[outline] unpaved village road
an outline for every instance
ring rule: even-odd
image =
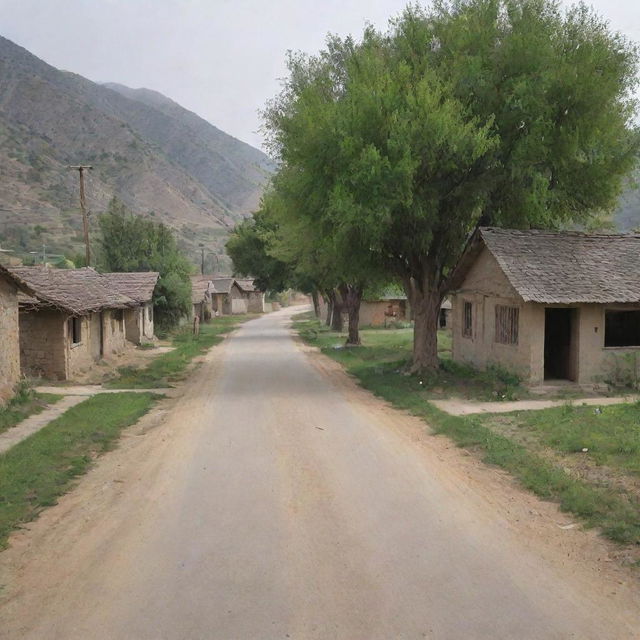
[[[515,487],[509,478],[450,445],[445,438],[430,436],[416,419],[393,410],[353,385],[334,365],[316,356],[315,363],[288,331],[290,311],[286,310],[249,322],[207,356],[177,399],[169,400],[124,435],[120,448],[104,456],[72,492],[11,540],[11,547],[0,555],[0,638],[60,639],[332,639],[359,640],[433,638],[450,640],[640,638],[638,584],[631,574],[604,559],[609,548],[595,533],[558,526],[571,521],[553,505],[543,503]]]

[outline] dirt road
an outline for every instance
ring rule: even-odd
[[[106,455],[69,495],[11,541],[11,548],[0,555],[0,637],[62,639],[331,639],[360,640],[425,638],[446,639],[616,639],[640,637],[640,602],[634,577],[607,560],[608,546],[593,533],[565,527],[571,521],[554,507],[516,489],[508,477],[482,465],[443,439],[430,436],[417,420],[397,412],[357,388],[329,362],[316,365],[288,333],[288,310],[249,322],[207,356],[178,399],[170,400],[126,434],[119,449]]]

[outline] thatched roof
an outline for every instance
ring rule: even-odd
[[[113,272],[101,274],[108,280],[109,286],[120,293],[128,296],[139,303],[145,303],[151,301],[154,289],[159,277],[159,272],[133,272],[119,273]]]
[[[456,289],[460,287],[480,252],[485,247],[496,260],[510,283],[523,300],[549,304],[600,303],[640,303],[640,235],[633,234],[619,235],[590,234],[575,232],[558,232],[531,230],[525,231],[481,228],[472,237],[451,278],[451,288]]]
[[[197,304],[202,302],[206,299],[207,295],[211,293],[213,289],[213,286],[211,280],[211,276],[198,274],[190,276],[192,287],[192,304]]]
[[[22,299],[23,303],[40,306],[52,306],[68,312],[74,315],[80,315],[109,308],[124,308],[136,305],[136,301],[130,297],[122,294],[111,287],[107,278],[91,268],[71,269],[59,269],[41,266],[33,267],[11,267],[7,269],[31,291],[32,298],[28,300]]]

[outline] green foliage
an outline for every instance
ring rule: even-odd
[[[296,284],[294,276],[290,265],[269,254],[269,237],[275,232],[275,224],[268,216],[266,210],[262,208],[254,214],[252,218],[246,219],[236,226],[226,244],[227,253],[233,261],[234,273],[243,276],[250,276],[255,278],[256,286],[265,291],[280,292]]]
[[[143,271],[158,271],[160,275],[154,294],[155,321],[161,331],[176,325],[180,318],[188,313],[191,305],[191,288],[190,275],[192,267],[186,258],[178,249],[175,238],[169,228],[164,225],[131,213],[115,197],[109,204],[108,211],[100,216],[99,221],[101,236],[100,266],[106,271],[120,272]]]
[[[95,456],[109,449],[124,428],[134,423],[149,410],[157,396],[149,393],[119,393],[96,395],[70,409],[39,431],[0,455],[0,548],[4,547],[10,531],[21,524],[33,520],[42,509],[55,503],[57,498],[68,490],[74,478],[84,473]]]
[[[289,76],[281,93],[264,112],[269,142],[282,167],[273,187],[286,215],[279,218],[299,252],[304,249],[306,232],[310,232],[316,246],[329,248],[352,269],[382,267],[402,282],[413,307],[418,337],[437,331],[436,312],[447,289],[447,278],[471,232],[478,223],[525,228],[580,223],[614,205],[624,175],[632,168],[639,140],[634,124],[637,51],[582,4],[564,14],[555,2],[544,0],[456,0],[436,3],[431,9],[409,6],[384,35],[367,27],[360,42],[331,36],[319,56],[290,55]],[[434,341],[416,339],[413,358],[417,369],[438,367]]]

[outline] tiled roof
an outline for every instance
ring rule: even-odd
[[[202,302],[206,297],[207,293],[211,293],[213,288],[210,275],[190,275],[192,287],[192,304],[197,304]]]
[[[24,283],[32,293],[35,300],[29,300],[29,304],[49,305],[62,309],[76,315],[80,315],[108,308],[125,308],[131,306],[135,306],[136,302],[130,297],[122,294],[109,286],[108,279],[91,268],[71,269],[59,269],[41,266],[33,267],[9,267],[8,269],[16,278]]]
[[[640,303],[640,235],[633,234],[619,235],[590,234],[574,232],[558,232],[531,230],[524,231],[482,228],[476,232],[455,271],[452,284],[460,285],[480,247],[485,246],[495,258],[511,284],[524,301],[565,304],[578,303]]]
[[[214,286],[214,292],[228,294],[235,281],[233,277],[220,277],[216,276],[211,278]]]
[[[253,292],[259,292],[259,289],[255,288],[254,280],[249,278],[240,279],[236,278],[235,280],[238,285],[242,291],[250,293]]]
[[[145,303],[152,299],[154,289],[159,277],[159,272],[133,272],[119,273],[113,272],[101,274],[108,280],[109,286],[120,293],[128,296],[139,303]]]

